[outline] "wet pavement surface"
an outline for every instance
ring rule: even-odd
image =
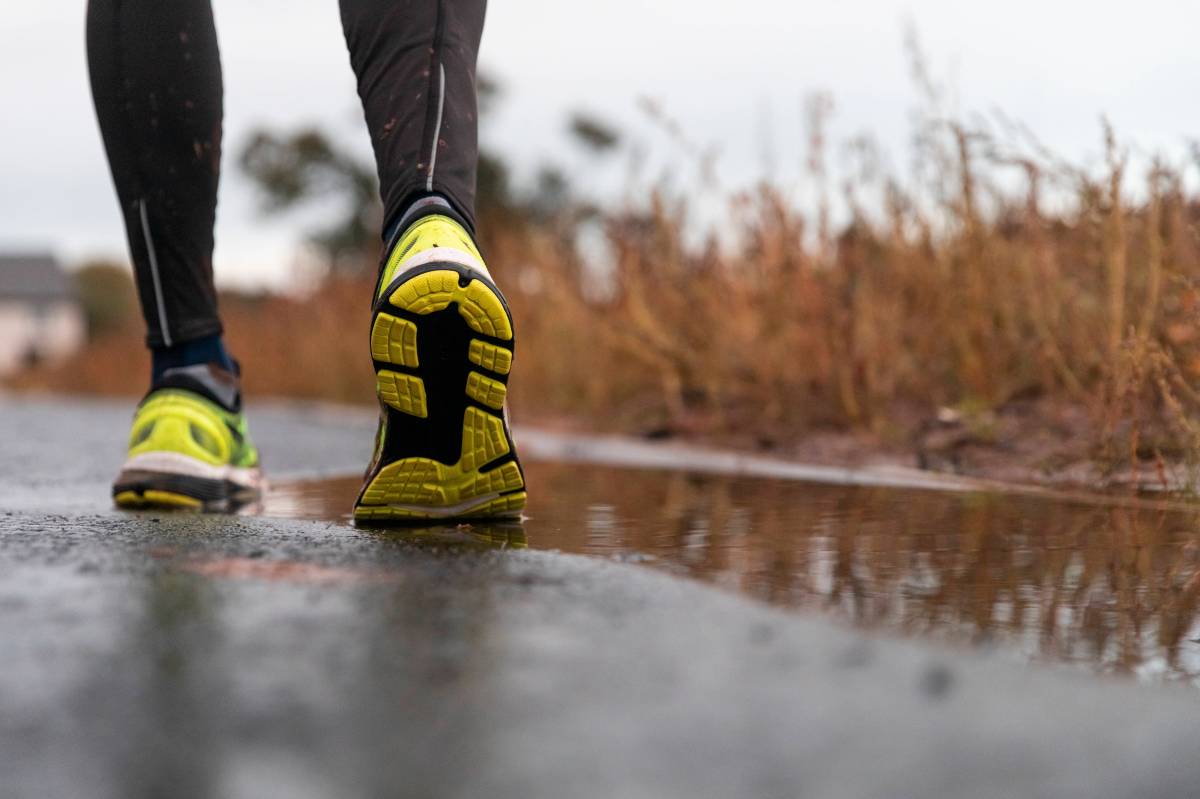
[[[1012,663],[1015,657],[1080,664],[1086,669],[1187,679],[1193,669],[1190,525],[1179,512],[1039,506],[1032,500],[970,495],[903,496],[891,489],[820,486],[531,463],[532,518],[523,525],[477,525],[428,533],[355,529],[330,510],[345,482],[278,490],[259,517],[116,513],[107,506],[106,490],[130,413],[124,404],[0,400],[0,785],[0,796],[441,797],[1173,797],[1197,794],[1200,704],[1191,686],[1155,685]],[[344,472],[362,464],[373,427],[369,418],[345,412],[281,406],[253,410],[254,431],[277,476]],[[928,641],[929,636],[954,642],[993,641],[994,653]]]
[[[696,578],[774,605],[822,612],[864,628],[983,647],[1022,662],[1066,663],[1094,673],[1131,675],[1143,682],[1200,681],[1200,513],[1145,502],[1128,505],[1069,502],[1044,498],[880,487],[840,486],[676,472],[534,462],[525,469],[536,487],[520,537],[526,546],[649,565],[679,576]],[[274,516],[344,521],[361,481],[352,478],[284,483],[269,495],[262,512]]]

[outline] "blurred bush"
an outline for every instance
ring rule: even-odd
[[[1137,172],[1112,129],[1103,129],[1103,168],[1079,167],[1045,150],[1027,131],[965,121],[946,111],[918,61],[913,65],[927,103],[914,118],[912,171],[892,173],[867,136],[845,143],[850,168],[840,189],[831,185],[825,126],[832,105],[821,98],[809,104],[806,181],[820,198],[814,207],[799,208],[779,186],[762,185],[728,198],[725,216],[705,226],[694,219],[695,194],[684,187],[636,187],[625,206],[598,208],[578,193],[570,175],[547,163],[531,186],[514,187],[502,157],[486,151],[480,160],[480,243],[513,308],[519,333],[511,399],[519,415],[576,420],[593,427],[646,433],[707,435],[769,443],[788,442],[820,427],[902,436],[943,407],[990,409],[1033,398],[1069,404],[1090,418],[1089,451],[1103,463],[1194,459],[1200,448],[1200,395],[1193,387],[1200,374],[1200,196],[1185,177],[1192,164],[1156,159]],[[253,303],[226,303],[225,318],[233,350],[243,361],[248,392],[373,402],[366,324],[379,239],[373,170],[347,156],[317,130],[256,133],[239,159],[272,210],[340,196],[344,213],[314,239],[328,257],[330,279],[307,297],[265,297]],[[131,312],[128,277],[97,266],[88,270],[89,322],[97,333],[116,328]],[[567,128],[592,163],[624,151],[628,137],[599,119],[578,113]]]
[[[109,262],[93,261],[85,264],[75,272],[74,279],[87,326],[89,338],[93,339],[132,326],[140,317],[135,288],[129,266]]]
[[[357,271],[377,245],[382,216],[374,169],[333,143],[325,133],[311,127],[284,134],[263,130],[253,132],[241,151],[238,164],[259,191],[264,213],[278,214],[315,203],[321,205],[323,218],[334,220],[323,224],[307,238],[322,254],[329,272]]]

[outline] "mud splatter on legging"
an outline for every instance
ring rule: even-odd
[[[169,345],[221,332],[212,275],[213,228],[220,168],[223,86],[216,32],[209,0],[89,0],[86,40],[94,101],[125,224],[151,347]],[[386,221],[394,222],[412,200],[431,192],[446,196],[468,222],[473,225],[477,156],[475,67],[487,0],[340,0],[343,27],[377,161]]]

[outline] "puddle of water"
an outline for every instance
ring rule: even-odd
[[[890,488],[841,486],[591,466],[533,463],[526,466],[531,492],[523,534],[481,527],[473,540],[633,560],[719,585],[776,605],[822,611],[861,626],[958,642],[992,646],[1026,660],[1069,663],[1101,673],[1130,674],[1147,681],[1196,680],[1200,672],[1200,513],[1168,508],[1104,506],[993,494],[961,494]],[[281,486],[266,498],[266,515],[344,520],[360,483],[356,478]]]

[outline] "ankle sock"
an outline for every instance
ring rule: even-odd
[[[165,347],[151,348],[152,362],[152,385],[161,379],[164,372],[169,369],[204,364],[216,364],[231,372],[236,370],[233,360],[226,350],[221,335],[214,335]]]

